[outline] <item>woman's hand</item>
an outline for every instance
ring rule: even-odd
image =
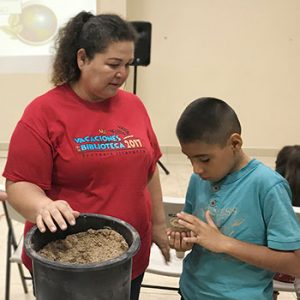
[[[152,229],[152,242],[154,242],[159,248],[161,252],[164,257],[166,263],[170,261],[170,248],[168,240],[168,237],[166,232],[166,228],[165,224],[157,225],[153,224]]]
[[[36,217],[36,224],[38,228],[41,232],[45,232],[47,226],[51,232],[55,232],[58,225],[60,229],[64,230],[67,228],[68,224],[75,225],[75,219],[81,214],[77,211],[74,211],[70,206],[65,200],[57,200],[55,201],[49,201],[47,205],[46,205],[41,209]]]
[[[41,232],[45,232],[47,227],[52,232],[57,231],[57,225],[60,229],[65,230],[69,224],[74,226],[75,220],[80,214],[78,211],[74,211],[65,200],[53,200],[48,197],[43,189],[37,185],[33,183],[23,181],[15,182],[8,180],[6,182],[6,189],[8,196],[8,200],[14,209],[21,214],[24,218],[32,223],[36,223],[37,227]]]

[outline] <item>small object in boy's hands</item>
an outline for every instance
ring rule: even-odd
[[[170,222],[171,227],[174,231],[181,232],[185,232],[189,231],[189,230],[178,222],[179,220],[179,218],[177,217],[172,217],[169,222]]]
[[[185,256],[185,252],[183,251],[176,251],[176,257],[180,259],[183,259]]]

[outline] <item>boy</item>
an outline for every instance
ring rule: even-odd
[[[194,171],[189,183],[184,211],[178,214],[179,223],[188,229],[189,233],[170,232],[170,246],[178,251],[192,250],[184,260],[180,284],[180,292],[183,300],[211,300],[216,299],[229,300],[272,300],[272,278],[276,271],[300,276],[300,229],[291,204],[291,196],[288,183],[278,174],[255,159],[251,159],[242,151],[241,125],[236,114],[230,106],[221,100],[213,98],[201,98],[194,101],[184,110],[177,124],[176,132],[183,152],[190,160]]]

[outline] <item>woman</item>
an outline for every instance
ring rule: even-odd
[[[133,260],[131,299],[138,299],[144,272],[148,264],[151,242],[158,244],[167,262],[169,258],[169,249],[166,231],[161,189],[158,170],[156,165],[161,153],[147,113],[141,101],[134,95],[119,89],[128,77],[130,63],[134,60],[134,44],[136,40],[136,33],[130,23],[115,15],[95,15],[82,11],[72,19],[60,30],[56,43],[56,55],[54,60],[52,79],[55,87],[29,104],[15,129],[11,140],[7,162],[3,175],[7,180],[7,191],[11,204],[29,221],[25,226],[25,234],[35,223],[42,233],[48,228],[53,232],[57,230],[57,225],[62,229],[75,223],[80,212],[99,213],[119,218],[129,223],[137,229],[141,238],[141,247]],[[23,253],[24,264],[31,270],[31,260]]]

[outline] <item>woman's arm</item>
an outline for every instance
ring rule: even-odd
[[[66,221],[71,225],[75,224],[75,218],[79,216],[79,212],[73,210],[65,200],[58,200],[54,201],[48,197],[40,187],[32,183],[23,181],[21,182],[15,182],[8,180],[6,182],[6,188],[9,203],[26,219],[31,222],[36,224],[40,231],[44,232],[47,226],[52,232],[56,231],[56,223],[63,231],[67,226]]]
[[[164,208],[162,200],[162,193],[158,169],[157,166],[153,175],[148,184],[148,188],[151,196],[152,212],[152,240],[160,249],[166,261],[170,261],[170,252],[169,254],[170,249],[167,235],[166,231],[167,231],[165,219],[165,215]]]

